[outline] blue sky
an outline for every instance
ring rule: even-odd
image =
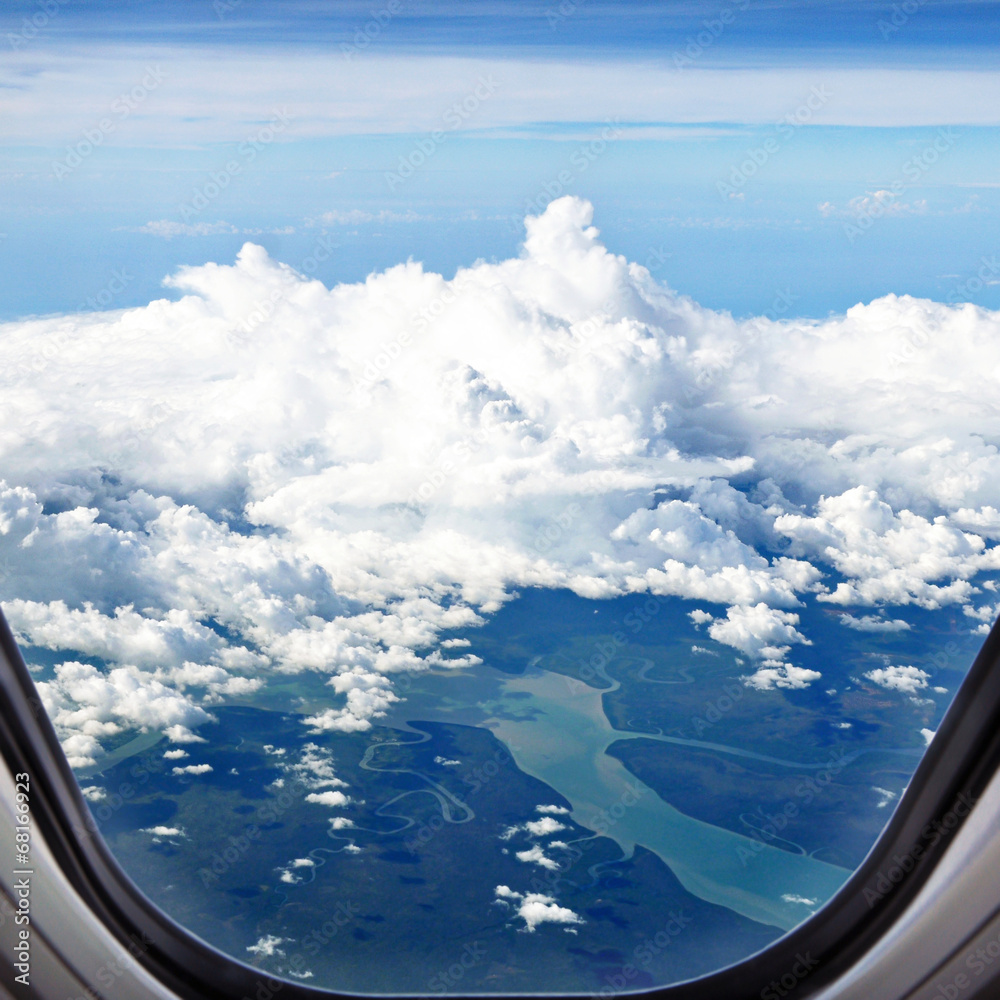
[[[159,282],[179,265],[231,261],[245,240],[261,243],[275,257],[331,283],[356,279],[410,257],[449,275],[460,264],[514,254],[524,233],[519,219],[559,194],[580,194],[595,203],[595,221],[611,249],[649,265],[658,279],[710,306],[748,315],[776,309],[817,317],[893,292],[1000,307],[998,252],[998,3],[910,2],[903,4],[833,2],[607,3],[597,0],[527,3],[317,3],[204,0],[163,3],[90,3],[39,0],[7,4],[0,20],[7,127],[0,172],[0,318],[143,303],[170,293]]]

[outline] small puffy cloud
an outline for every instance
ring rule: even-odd
[[[866,615],[859,618],[847,613],[839,615],[839,621],[844,625],[857,631],[877,633],[893,633],[910,630],[910,624],[904,620],[900,619],[889,620],[876,616]]]
[[[434,758],[434,763],[435,763],[441,766],[458,766],[461,764],[461,760],[449,759],[439,755]]]
[[[183,828],[162,825],[159,825],[148,828],[144,828],[139,832],[147,833],[157,837],[171,837],[182,838],[187,836]]]
[[[550,816],[544,816],[536,821],[529,821],[524,824],[524,828],[532,837],[540,837],[545,836],[565,830],[566,826]]]
[[[88,786],[81,786],[81,792],[87,801],[96,802],[104,800],[107,796],[107,791],[102,787],[94,785]]]
[[[266,935],[259,938],[255,945],[247,946],[246,950],[258,957],[263,957],[284,956],[285,952],[278,946],[285,943],[290,939],[284,938],[272,935]]]
[[[495,890],[496,900],[514,908],[517,916],[525,921],[524,932],[533,933],[537,927],[545,923],[551,923],[565,925],[576,925],[583,924],[584,920],[572,910],[558,905],[554,898],[540,893],[530,893],[524,894],[511,890],[507,885],[498,885]]]
[[[304,881],[303,877],[295,870],[305,869],[311,869],[316,867],[316,862],[310,858],[299,858],[291,861],[285,866],[276,869],[280,874],[280,881],[287,884],[298,884]]]
[[[551,815],[544,815],[537,820],[530,820],[522,824],[507,827],[500,836],[500,840],[508,840],[519,833],[525,833],[532,837],[543,837],[565,830],[566,826]],[[549,807],[537,807],[539,812],[569,813],[565,808],[551,806]]]
[[[351,800],[347,795],[340,791],[311,792],[305,796],[305,801],[311,803],[332,807],[338,807],[347,805]]]
[[[765,661],[753,674],[745,678],[746,684],[759,690],[769,690],[774,688],[797,689],[804,689],[823,675],[818,671],[778,661]]]
[[[529,849],[516,852],[516,858],[520,861],[527,863],[532,863],[550,870],[557,870],[559,867],[558,863],[546,856],[540,845],[535,845]]]
[[[299,760],[292,764],[280,762],[284,772],[306,787],[311,790],[346,788],[349,784],[336,776],[331,752],[312,742],[304,744]],[[265,751],[271,756],[284,757],[286,750],[265,747]]]
[[[936,731],[927,728],[923,728],[919,731],[925,742],[925,746],[929,746],[936,733]]]
[[[570,813],[570,809],[562,806],[550,804],[542,804],[536,806],[536,811],[543,814],[560,815],[567,815]]]
[[[882,687],[912,695],[928,686],[929,674],[921,669],[911,665],[905,666],[889,666],[868,671],[864,674],[865,678]]]
[[[190,730],[185,726],[177,724],[164,728],[164,734],[171,742],[180,743],[204,743],[208,741],[205,738],[198,735]]]
[[[199,775],[213,772],[213,768],[210,764],[196,764],[172,768],[172,774],[177,775]]]
[[[169,760],[176,760],[183,759],[189,756],[188,752],[179,748],[177,749],[169,750],[164,752],[163,757]]]
[[[354,821],[345,817],[334,817],[329,820],[331,829],[335,830],[346,829],[354,827],[355,825]]]

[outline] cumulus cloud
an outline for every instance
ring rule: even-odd
[[[567,807],[551,804],[540,804],[535,807],[537,812],[544,814],[559,815],[567,815],[571,812]]]
[[[308,793],[305,797],[306,802],[333,807],[337,807],[347,805],[350,801],[349,797],[342,792],[338,791],[325,791],[321,792]]]
[[[281,762],[282,771],[310,790],[347,788],[349,784],[336,776],[331,752],[311,741],[303,746],[301,756],[295,763]],[[286,749],[265,746],[265,752],[272,756],[285,757]],[[307,796],[307,801],[319,801],[319,799]]]
[[[927,688],[929,675],[926,671],[911,665],[905,666],[890,666],[875,669],[864,674],[865,678],[882,687],[913,695],[918,691]]]
[[[182,838],[187,836],[183,828],[160,825],[148,828],[144,828],[140,832],[148,833],[160,838],[167,837],[177,837]]]
[[[496,901],[513,908],[517,916],[525,921],[524,932],[533,933],[540,924],[549,923],[568,925],[583,924],[584,920],[572,910],[558,905],[554,898],[540,893],[531,893],[523,894],[515,891],[504,885],[498,885],[495,890]]]
[[[280,874],[279,879],[286,884],[298,884],[304,881],[303,876],[296,871],[304,869],[310,870],[316,867],[316,863],[312,858],[304,858],[294,859],[285,866],[276,869]]]
[[[170,760],[175,760],[184,759],[190,755],[184,750],[179,748],[177,749],[169,750],[164,752],[163,757]]]
[[[479,624],[523,587],[563,588],[593,599],[648,592],[699,601],[691,621],[752,662],[746,682],[759,687],[802,687],[819,676],[793,660],[811,638],[798,617],[802,605],[817,599],[844,611],[846,627],[885,630],[880,618],[852,611],[892,605],[975,607],[974,628],[989,623],[976,594],[1000,566],[1000,450],[994,374],[1000,367],[1000,313],[891,295],[821,321],[734,320],[672,291],[602,244],[587,201],[562,197],[527,222],[519,256],[460,268],[450,280],[412,261],[330,289],[246,243],[233,262],[180,267],[166,282],[176,299],[105,313],[33,318],[0,325],[4,353],[0,501],[0,596],[23,645],[51,650],[65,659],[39,687],[72,763],[89,767],[101,757],[102,742],[128,729],[159,729],[178,745],[205,739],[213,705],[252,694],[276,674],[326,674],[328,703],[314,706],[304,722],[315,733],[365,732],[403,697],[398,675],[478,663],[446,633]]]
[[[866,615],[859,618],[847,613],[839,615],[840,622],[846,626],[857,631],[879,633],[892,633],[911,630],[910,624],[904,620],[900,619],[889,620],[871,615]]]
[[[289,940],[284,938],[272,935],[266,935],[259,938],[255,944],[247,947],[247,951],[259,957],[285,956],[285,953],[279,946]]]
[[[199,775],[209,773],[214,770],[210,764],[198,764],[172,768],[172,774],[177,775]]]
[[[518,833],[525,833],[532,837],[542,837],[565,830],[566,826],[551,815],[543,815],[539,820],[530,820],[522,824],[507,827],[499,837],[503,840],[508,840]],[[564,814],[570,811],[564,808],[553,806],[537,806],[538,812]]]
[[[557,862],[545,855],[543,848],[537,844],[528,849],[516,852],[515,856],[520,861],[527,863],[532,863],[544,868],[551,870],[556,870],[560,867]]]

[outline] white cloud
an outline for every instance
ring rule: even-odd
[[[813,907],[818,905],[820,900],[806,897],[794,894],[783,894],[781,898],[784,902],[801,904],[801,905]]]
[[[346,788],[349,784],[336,776],[332,756],[329,750],[311,742],[303,745],[301,758],[293,764],[282,762],[281,766],[285,772],[310,789],[337,788]],[[265,751],[271,755],[281,757],[285,755],[286,750],[264,747]]]
[[[904,620],[900,619],[889,620],[868,614],[859,618],[847,613],[839,615],[840,622],[848,627],[858,631],[881,633],[892,633],[910,630],[910,624]]]
[[[875,669],[864,674],[865,678],[880,686],[912,695],[928,686],[929,674],[921,669],[910,665],[905,666],[890,666]]]
[[[545,836],[565,830],[566,826],[550,816],[544,816],[538,820],[529,821],[524,824],[524,828],[531,836],[538,837]]]
[[[213,768],[210,764],[202,764],[190,765],[172,768],[172,774],[177,775],[198,775],[212,772]]]
[[[562,815],[567,815],[571,812],[567,807],[551,804],[543,804],[535,806],[536,811],[543,814]]]
[[[915,603],[929,609],[967,600],[973,590],[967,579],[982,571],[1000,567],[1000,548],[988,548],[978,535],[963,532],[951,525],[943,514],[931,520],[904,509],[897,513],[871,489],[859,485],[838,496],[821,498],[815,518],[789,513],[776,518],[775,529],[792,540],[794,552],[819,557],[832,563],[848,581],[839,583],[833,593],[820,595],[818,599],[840,604]]]
[[[107,791],[103,787],[91,785],[92,786],[81,786],[81,792],[86,800],[94,802],[101,801],[107,798]]]
[[[247,947],[247,951],[259,957],[272,957],[276,955],[284,956],[285,952],[278,946],[285,943],[290,939],[278,937],[273,935],[266,935],[259,938],[255,944]]]
[[[230,223],[219,221],[212,223],[201,222],[192,224],[183,223],[171,220],[150,221],[135,231],[169,239],[180,236],[200,236],[239,233],[238,229]]]
[[[546,856],[541,846],[536,844],[529,849],[516,852],[516,858],[520,861],[527,863],[532,863],[550,870],[557,870],[559,867],[558,863]]]
[[[568,925],[581,924],[585,922],[581,917],[569,908],[559,906],[554,898],[540,893],[530,893],[524,894],[511,890],[508,886],[500,885],[495,888],[496,900],[516,908],[516,915],[525,921],[524,931],[533,933],[540,924],[549,923]]]
[[[179,827],[173,827],[162,825],[159,825],[148,828],[144,828],[140,832],[148,833],[158,837],[178,837],[182,838],[187,836],[183,828]]]
[[[169,750],[164,752],[163,757],[170,760],[176,760],[183,759],[189,756],[186,750],[179,749]]]
[[[518,833],[525,833],[532,837],[543,837],[562,831],[568,828],[564,824],[555,819],[550,813],[563,814],[570,812],[565,808],[553,806],[538,806],[537,811],[550,814],[543,816],[537,820],[530,820],[522,824],[507,827],[500,836],[500,840],[508,840]]]
[[[478,624],[523,587],[559,587],[593,599],[651,592],[699,601],[690,621],[749,660],[748,683],[760,688],[806,686],[819,674],[790,660],[811,638],[796,609],[814,597],[845,611],[841,625],[867,630],[899,627],[885,606],[960,604],[984,627],[994,610],[973,599],[1000,566],[995,499],[1000,491],[1000,424],[993,372],[1000,370],[1000,314],[891,295],[822,321],[736,320],[678,295],[602,245],[587,202],[563,197],[528,222],[523,254],[505,261],[475,263],[448,280],[412,261],[329,290],[246,243],[233,263],[182,267],[167,282],[180,298],[113,312],[36,318],[0,325],[5,361],[0,497],[0,596],[22,641],[68,656],[39,687],[75,766],[94,764],[105,741],[127,729],[157,729],[178,745],[203,740],[213,705],[257,691],[271,676],[311,671],[326,675],[328,703],[314,706],[304,722],[317,733],[365,732],[403,697],[398,675],[478,663],[449,633]],[[572,528],[537,544],[572,509]],[[884,616],[846,614],[854,606],[878,607]]]
[[[170,741],[178,743],[202,743],[207,742],[207,740],[190,731],[186,726],[176,724],[165,728],[164,733]]]
[[[790,112],[790,95],[808,96],[818,83],[814,66],[696,65],[679,74],[669,59],[642,65],[642,86],[637,88],[635,58],[591,60],[536,54],[533,59],[504,58],[494,50],[473,54],[366,52],[362,60],[329,59],[298,46],[250,50],[207,45],[197,53],[184,46],[157,45],[155,58],[165,77],[161,92],[129,120],[129,143],[168,147],[184,143],[240,143],[256,131],[246,123],[258,121],[261,108],[286,108],[298,139],[366,133],[424,133],[442,127],[441,111],[466,95],[480,76],[496,78],[496,92],[476,111],[475,128],[537,131],[539,121],[571,125],[617,118],[645,127],[641,135],[661,135],[665,108],[676,123],[752,123],[770,126]],[[5,81],[14,81],[6,109],[8,142],[56,148],[79,131],[81,117],[97,120],[107,110],[108,94],[128,93],[150,69],[149,45],[120,42],[111,50],[91,51],[50,38],[41,61],[37,46],[6,52]],[[993,74],[976,69],[825,65],[819,81],[834,97],[814,114],[814,123],[889,126],[956,124],[997,125],[1000,87]],[[394,83],[401,79],[420,81],[420,87],[402,94]],[[178,115],[178,108],[198,108],[198,119]]]
[[[871,789],[878,795],[879,800],[876,804],[876,808],[885,808],[893,801],[898,798],[898,794],[890,790],[875,786]]]
[[[351,801],[343,792],[337,791],[325,791],[321,792],[308,793],[305,797],[306,802],[333,807],[338,807],[346,805]]]

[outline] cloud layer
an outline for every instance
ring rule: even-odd
[[[181,298],[117,312],[29,319],[1,326],[5,419],[0,438],[0,597],[22,644],[53,651],[60,663],[40,688],[75,764],[94,763],[104,737],[135,727],[162,728],[174,742],[191,742],[226,697],[253,694],[271,674],[315,671],[328,676],[330,704],[305,720],[314,731],[364,731],[400,697],[394,675],[476,662],[446,639],[448,630],[479,623],[523,586],[561,587],[593,599],[643,591],[686,598],[707,637],[739,651],[754,686],[800,687],[819,676],[795,663],[796,650],[811,642],[797,609],[813,598],[842,610],[849,626],[871,631],[901,628],[886,607],[963,605],[976,628],[996,612],[980,591],[997,566],[1000,412],[995,405],[1000,358],[1000,314],[891,295],[824,321],[735,320],[673,292],[601,243],[588,202],[563,197],[529,220],[520,257],[461,269],[450,280],[409,261],[355,284],[326,288],[246,243],[234,264],[182,268],[166,282]]]

